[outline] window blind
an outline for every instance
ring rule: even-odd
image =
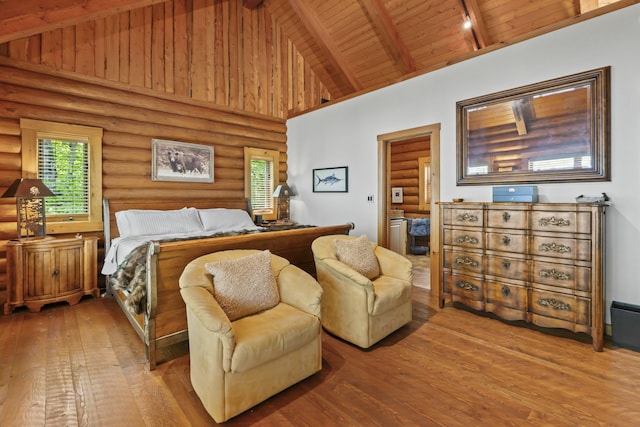
[[[274,190],[273,183],[273,164],[272,160],[252,158],[251,161],[251,201],[254,211],[267,210],[273,209],[273,194]]]
[[[38,176],[56,196],[46,198],[46,215],[85,215],[89,213],[89,150],[88,143],[80,141],[72,141],[48,139],[38,139]]]

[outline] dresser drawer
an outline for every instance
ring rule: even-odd
[[[444,243],[447,245],[478,249],[482,249],[484,245],[483,234],[481,231],[476,231],[456,229],[444,229]]]
[[[465,304],[477,310],[484,310],[484,284],[483,279],[467,275],[453,274],[445,277],[445,287],[451,292],[453,301],[463,302]]]
[[[480,227],[484,227],[484,218],[482,209],[453,208],[446,213],[444,220],[446,225]]]
[[[529,265],[527,261],[522,259],[489,255],[487,258],[487,275],[520,280],[529,280]]]
[[[546,317],[560,320],[575,324],[586,325],[591,325],[591,317],[590,313],[591,307],[591,300],[588,298],[584,298],[576,296],[553,292],[544,291],[533,288],[531,291],[530,309],[532,313]]]
[[[548,231],[568,233],[591,233],[592,226],[591,223],[591,217],[589,212],[555,211],[533,211],[531,214],[531,228],[535,231]]]
[[[552,257],[562,259],[572,259],[584,261],[591,261],[591,240],[541,236],[534,235],[532,241],[531,254],[535,256],[541,256]]]
[[[567,289],[587,292],[591,292],[591,270],[589,267],[536,261],[534,260],[532,264],[532,281],[538,284],[549,285]]]
[[[487,226],[491,228],[501,228],[522,230],[528,228],[528,212],[519,210],[499,209],[489,209],[487,216]]]
[[[455,271],[462,271],[478,273],[482,273],[483,265],[483,256],[480,254],[467,252],[453,249],[455,250],[445,250],[444,263],[445,268],[448,268]]]
[[[528,304],[526,286],[518,285],[507,283],[491,281],[487,281],[487,303],[490,303],[494,305],[513,309],[522,311],[523,315],[526,313]]]
[[[503,233],[489,232],[487,235],[487,249],[497,251],[503,251],[523,254],[527,252],[527,236],[523,234]]]

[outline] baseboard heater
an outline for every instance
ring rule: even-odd
[[[611,316],[612,342],[614,346],[630,349],[636,351],[640,351],[640,306],[613,301],[611,307]]]

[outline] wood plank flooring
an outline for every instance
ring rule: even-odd
[[[241,426],[534,426],[637,426],[640,419],[640,353],[605,345],[604,353],[594,353],[588,339],[576,340],[510,324],[451,307],[440,310],[430,292],[415,286],[413,321],[369,350],[360,349],[324,333],[322,371],[226,423]],[[190,386],[188,354],[160,365],[155,371],[147,371],[142,344],[114,300],[86,298],[74,307],[65,304],[46,306],[39,314],[20,309],[10,316],[0,316],[0,426],[215,426]]]

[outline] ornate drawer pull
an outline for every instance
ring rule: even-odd
[[[456,287],[457,287],[464,290],[473,291],[478,291],[479,287],[475,285],[466,281],[461,280],[456,282]]]
[[[511,216],[508,212],[504,212],[502,215],[503,222],[509,222]]]
[[[538,299],[538,304],[542,306],[549,307],[553,309],[558,310],[571,311],[571,306],[568,304],[558,300],[554,298],[540,298],[542,299]]]
[[[459,264],[475,267],[476,267],[480,264],[478,262],[470,258],[470,257],[465,256],[463,257],[457,257],[455,261],[456,266],[457,265],[461,265]]]
[[[510,261],[506,260],[503,260],[501,264],[504,269],[509,269],[511,264]]]
[[[509,245],[511,240],[510,237],[505,235],[505,236],[502,237],[502,243],[505,245]]]
[[[554,252],[564,254],[569,253],[571,252],[571,248],[565,245],[559,244],[555,243],[547,243],[541,244],[538,249],[542,252]]]
[[[566,226],[570,226],[570,221],[567,219],[552,217],[548,217],[550,218],[541,218],[539,221],[539,225],[544,226],[558,226],[562,227]]]
[[[457,215],[456,219],[459,221],[464,222],[477,222],[478,220],[478,216],[474,214],[470,214],[466,211],[465,213]]]
[[[507,285],[503,285],[502,289],[501,290],[502,295],[506,297],[507,295],[508,297],[510,293],[510,289]]]
[[[478,244],[479,242],[479,240],[477,238],[467,235],[463,236],[461,236],[455,239],[455,243],[459,243],[457,244],[463,243]]]
[[[569,273],[564,272],[553,269],[549,269],[551,270],[540,270],[539,273],[540,277],[547,278],[552,278],[558,280],[571,280],[571,277]]]

